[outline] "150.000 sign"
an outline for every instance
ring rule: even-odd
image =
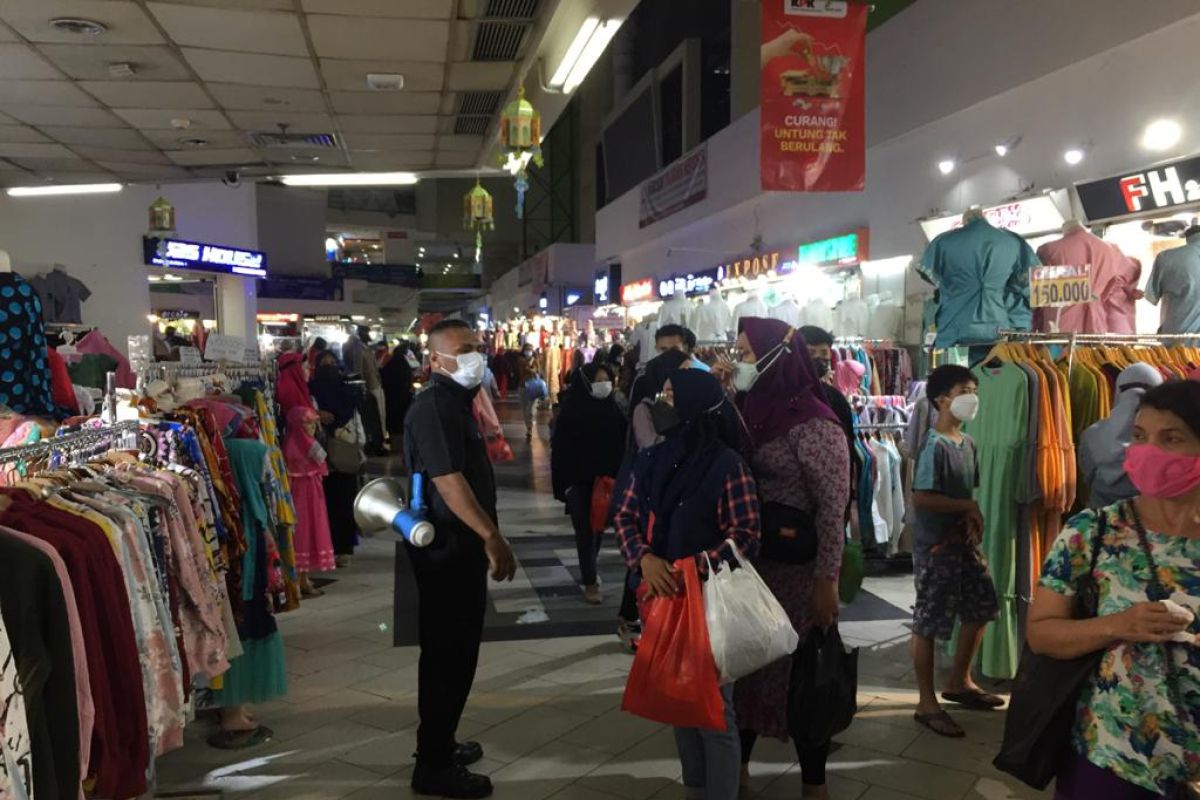
[[[1046,266],[1030,268],[1031,305],[1035,307],[1060,307],[1086,303],[1093,300],[1090,270],[1090,265],[1082,266]]]

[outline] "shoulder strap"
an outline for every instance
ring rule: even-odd
[[[1098,517],[1096,529],[1093,535],[1091,545],[1091,553],[1089,575],[1094,575],[1100,554],[1103,549],[1104,543],[1103,541],[1108,527],[1108,515],[1105,508],[1098,509]]]

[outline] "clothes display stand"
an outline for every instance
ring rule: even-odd
[[[1038,309],[1034,316],[1034,329],[1044,332],[1104,334],[1108,333],[1131,334],[1136,332],[1136,304],[1141,265],[1138,261],[1125,255],[1117,246],[1094,235],[1077,220],[1069,220],[1063,227],[1063,238],[1039,246],[1037,256],[1046,265],[1089,265],[1094,301],[1063,308]]]
[[[1153,304],[1162,306],[1160,332],[1166,334],[1191,334],[1200,333],[1200,233],[1193,233],[1183,246],[1162,251],[1156,258],[1145,292],[1145,298]]]
[[[706,341],[719,340],[732,337],[735,331],[733,312],[722,296],[719,289],[713,288],[709,293],[706,300],[694,311],[692,322],[693,331],[699,340]]]

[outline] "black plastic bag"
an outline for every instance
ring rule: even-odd
[[[858,648],[848,649],[844,646],[835,624],[827,631],[813,630],[794,656],[788,703],[789,732],[798,745],[805,747],[816,747],[828,742],[836,735],[849,727],[857,711]]]

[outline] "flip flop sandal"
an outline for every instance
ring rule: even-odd
[[[949,715],[945,710],[929,714],[914,713],[914,719],[917,723],[936,734],[948,738],[961,738],[965,737],[965,732]]]
[[[273,736],[273,731],[265,726],[259,725],[256,729],[245,731],[220,731],[208,737],[207,742],[211,747],[224,750],[240,750],[264,744],[270,741]]]
[[[994,710],[1003,706],[1005,701],[1000,696],[980,691],[965,691],[963,692],[943,692],[941,696],[946,701],[955,703],[974,710]]]
[[[307,598],[314,598],[321,597],[325,595],[324,591],[314,586],[315,587],[301,588],[301,596]]]

